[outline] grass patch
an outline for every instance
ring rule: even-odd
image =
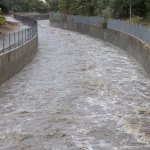
[[[150,27],[150,18],[149,17],[144,19],[141,17],[137,16],[133,16],[130,21],[130,18],[125,19],[125,21],[131,22],[129,21],[133,22],[131,23],[141,24],[141,25]]]

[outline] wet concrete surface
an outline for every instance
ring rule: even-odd
[[[34,60],[29,64],[17,75],[8,81],[0,87],[0,150],[150,150],[150,121],[149,117],[150,111],[150,81],[149,77],[137,62],[127,54],[120,50],[106,43],[88,36],[77,33],[56,28],[50,26],[48,21],[39,21],[39,50]]]

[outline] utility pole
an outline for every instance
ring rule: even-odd
[[[10,12],[10,0],[8,2],[8,8]]]
[[[34,2],[35,1],[31,2],[29,6],[30,6],[30,9],[29,7],[30,11],[31,12],[31,6]]]
[[[131,23],[132,15],[132,4],[130,4],[130,21]]]

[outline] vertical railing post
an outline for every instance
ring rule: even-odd
[[[3,36],[3,54],[4,52],[5,47],[5,43],[4,34]]]
[[[31,38],[31,28],[29,28],[29,41]]]
[[[31,36],[30,41],[32,38],[32,27],[30,28],[31,30]]]
[[[19,45],[19,30],[18,32],[18,47]]]
[[[11,43],[10,38],[10,32],[9,34],[9,50],[11,50],[11,44],[10,41]]]
[[[31,40],[32,38],[32,26],[31,28]]]
[[[30,36],[30,32],[28,27],[28,42],[29,40]]]
[[[32,27],[32,39],[33,37],[33,25]]]
[[[26,42],[26,28],[25,30],[25,44]]]
[[[27,31],[27,42],[29,38],[28,28]]]
[[[32,26],[31,28],[31,40],[32,38]]]
[[[32,26],[32,39],[34,36],[34,26]]]
[[[15,38],[16,34],[14,31],[14,45],[16,48],[16,36]]]
[[[23,29],[22,31],[22,45],[23,43]]]
[[[30,41],[32,37],[32,30],[31,32],[32,28],[30,26]]]

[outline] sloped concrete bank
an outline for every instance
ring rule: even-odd
[[[20,13],[20,14],[33,19],[38,20],[48,20],[50,16],[50,14],[48,13],[33,13],[35,12],[31,13],[33,12],[29,13],[25,12],[26,13]]]
[[[139,39],[133,36],[116,30],[108,29],[109,28],[104,29],[101,27],[97,25],[92,25],[80,23],[75,22],[71,22],[63,21],[66,19],[62,18],[60,19],[62,20],[56,20],[51,18],[50,20],[50,24],[53,26],[58,27],[69,30],[79,32],[84,34],[88,34],[92,36],[103,40],[108,42],[121,49],[125,51],[134,57],[144,68],[146,72],[150,75],[150,46],[145,43]]]
[[[32,60],[35,55],[37,51],[38,39],[38,35],[36,34],[31,40],[25,43],[24,44],[17,47],[10,51],[8,51],[0,55],[0,84],[1,84],[12,77],[16,74],[20,72],[25,66],[26,65]]]
[[[33,18],[37,20],[48,20],[49,18],[49,14],[41,14],[37,15],[27,15],[28,17]]]

